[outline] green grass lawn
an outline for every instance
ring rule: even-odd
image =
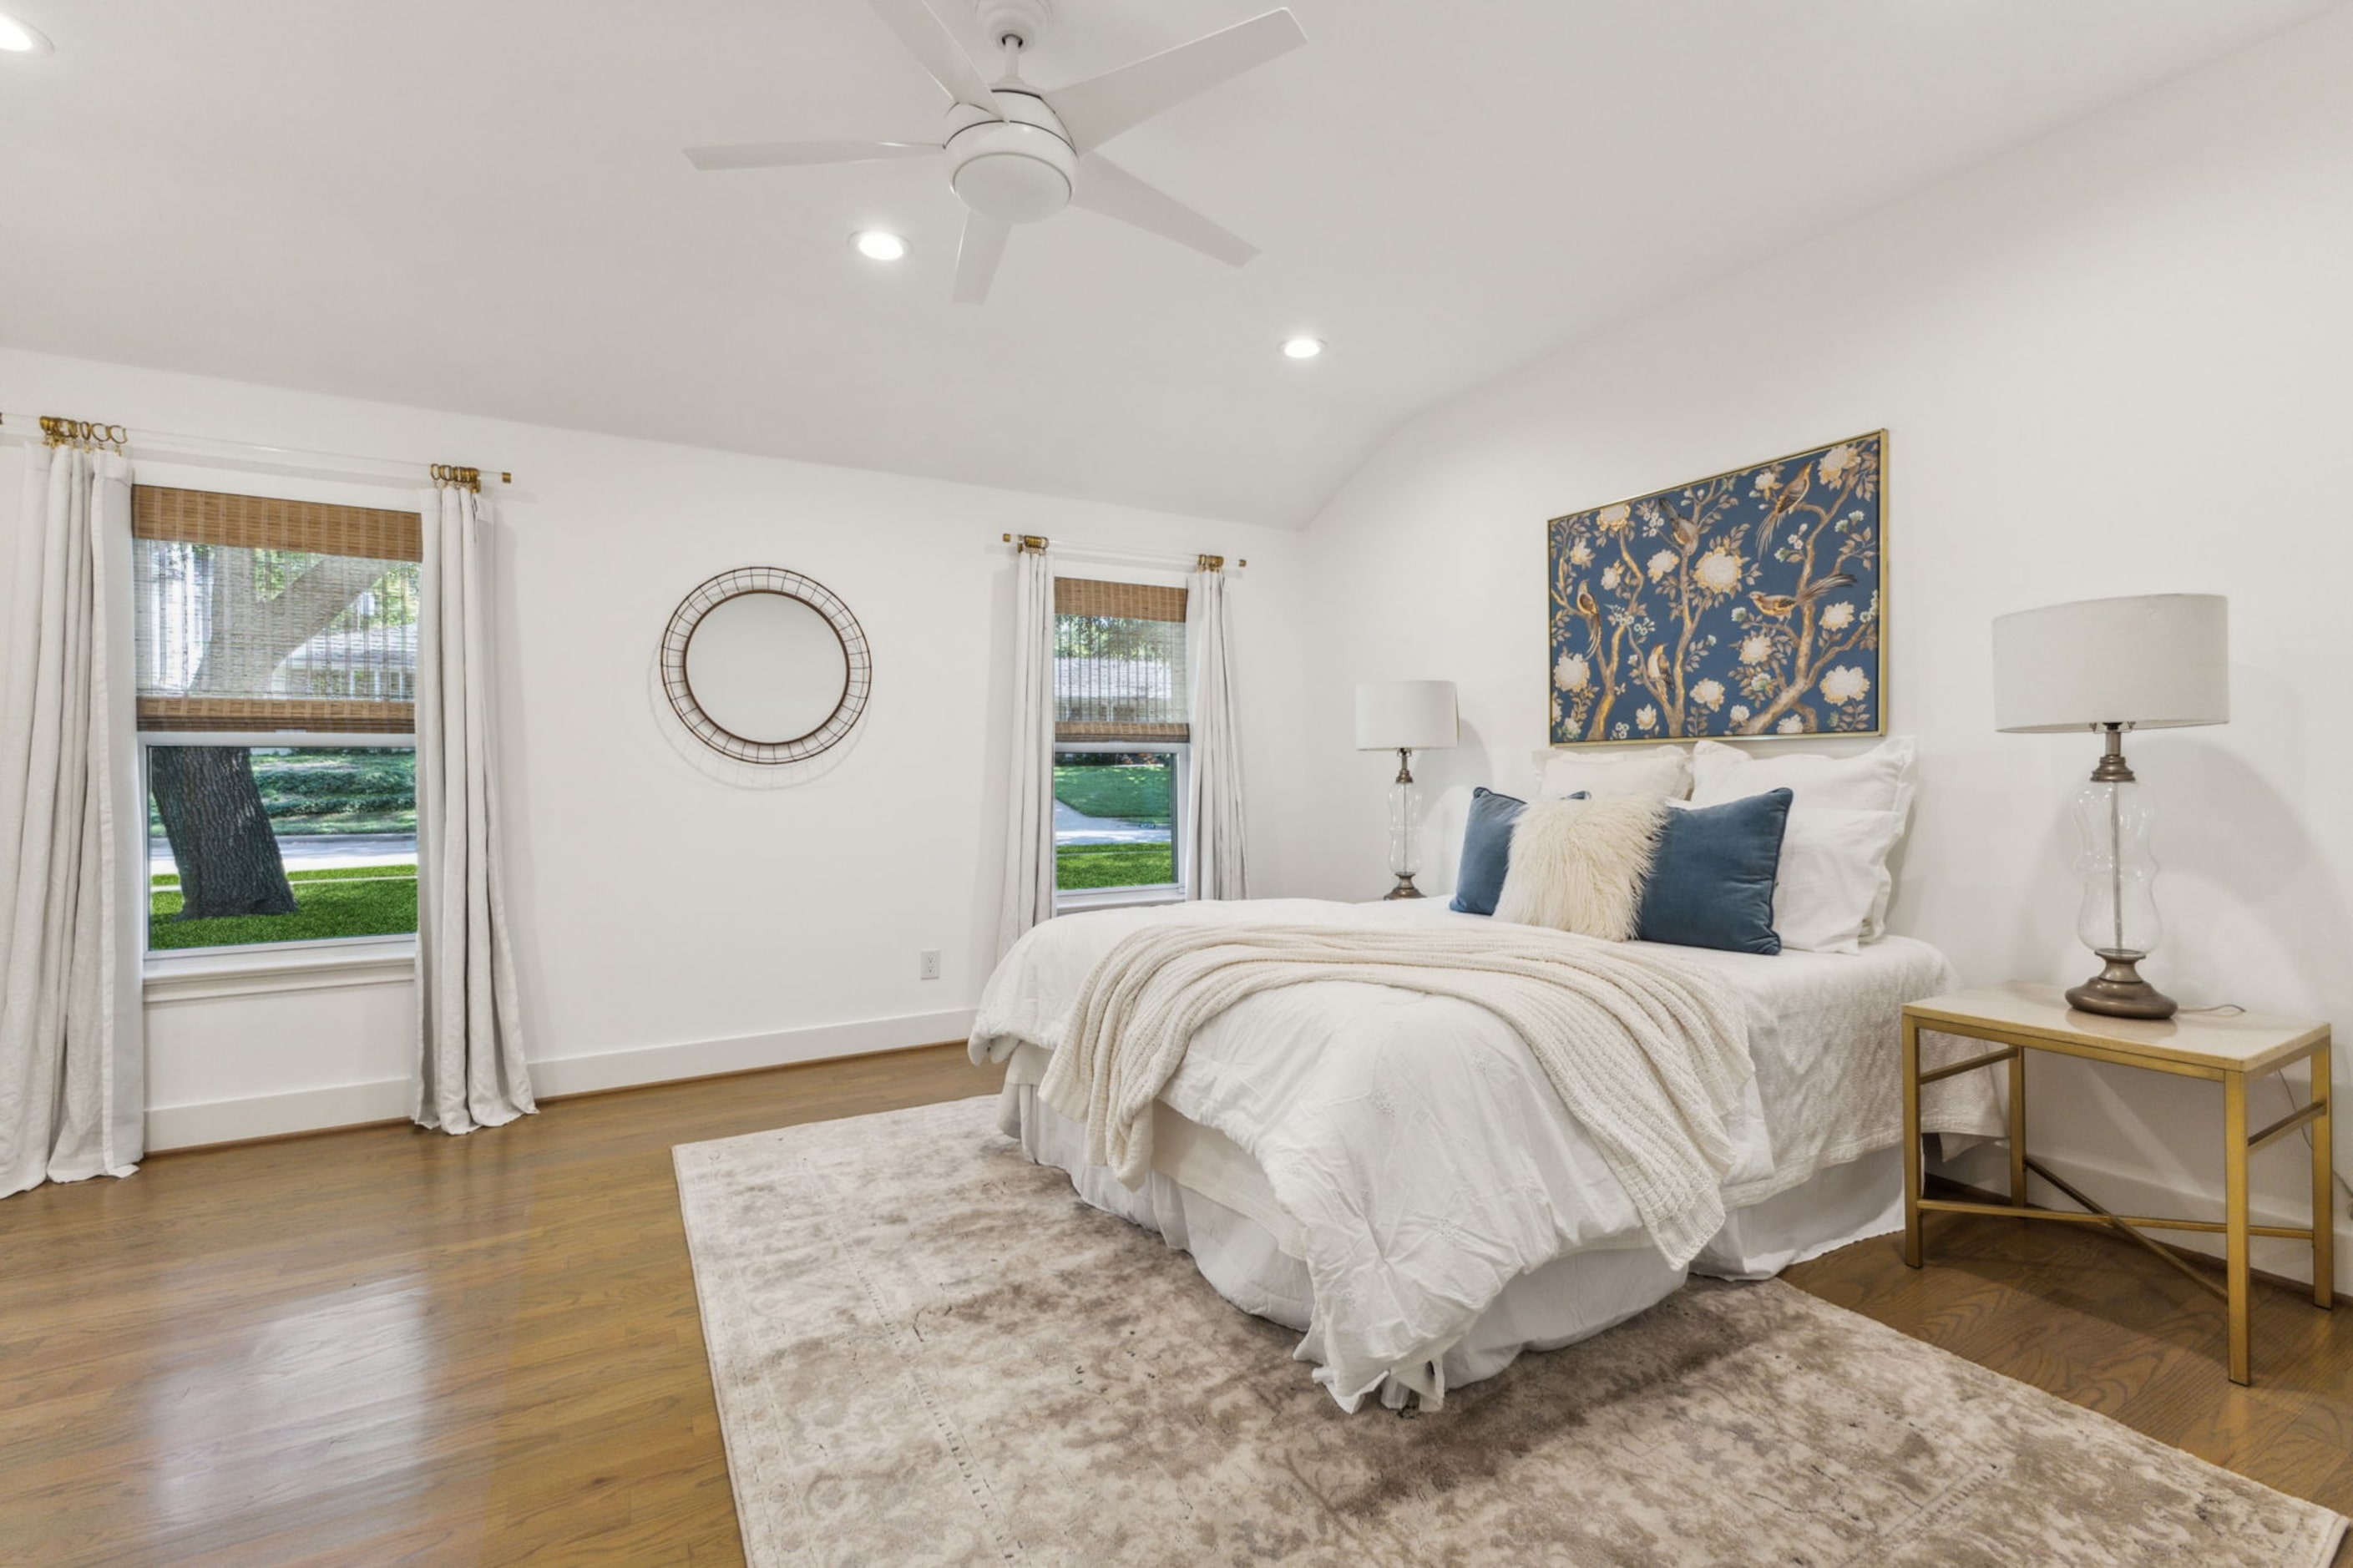
[[[413,864],[324,868],[289,873],[300,909],[289,915],[236,917],[185,921],[174,919],[183,905],[176,874],[164,873],[152,878],[150,950],[251,944],[413,932],[417,926],[417,869]]]
[[[1171,821],[1170,797],[1172,769],[1166,765],[1126,764],[1119,765],[1058,765],[1055,769],[1055,799],[1085,816],[1164,825]]]
[[[1173,845],[1153,844],[1064,845],[1057,847],[1057,887],[1063,891],[1173,883],[1174,879]]]

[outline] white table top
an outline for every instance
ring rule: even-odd
[[[1906,1005],[1905,1014],[1931,1028],[1940,1024],[1986,1026],[2058,1046],[2079,1045],[2118,1054],[2237,1071],[2259,1071],[2301,1056],[2331,1037],[2327,1022],[2254,1013],[2180,1015],[2160,1021],[2117,1018],[2078,1011],[2067,1005],[2062,986],[2013,983],[1953,993]]]

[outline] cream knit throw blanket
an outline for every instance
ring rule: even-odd
[[[1086,1127],[1087,1156],[1134,1188],[1150,1170],[1152,1103],[1180,1067],[1194,1032],[1234,1004],[1264,990],[1320,981],[1358,981],[1461,999],[1490,1010],[1522,1036],[1572,1115],[1595,1141],[1670,1263],[1682,1267],[1723,1225],[1721,1182],[1736,1157],[1726,1121],[1753,1070],[1739,998],[1705,972],[1650,949],[1525,926],[1379,931],[1316,926],[1167,924],[1137,931],[1115,944],[1088,975],[1039,1089],[1049,1105]]]

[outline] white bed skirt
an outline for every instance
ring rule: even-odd
[[[1065,1170],[1082,1201],[1160,1235],[1170,1247],[1189,1252],[1207,1281],[1234,1306],[1305,1334],[1294,1356],[1320,1365],[1323,1360],[1311,1325],[1313,1289],[1305,1266],[1283,1243],[1284,1221],[1247,1155],[1216,1134],[1182,1123],[1197,1139],[1192,1146],[1155,1132],[1155,1142],[1187,1180],[1154,1169],[1140,1190],[1126,1187],[1107,1169],[1084,1159],[1084,1127],[1045,1105],[1018,1062],[1001,1094],[998,1125],[1034,1162]],[[1625,1321],[1675,1291],[1687,1279],[1642,1237],[1628,1247],[1585,1249],[1513,1279],[1435,1366],[1390,1376],[1379,1389],[1383,1405],[1402,1409],[1415,1395],[1436,1405],[1447,1389],[1494,1376],[1525,1351],[1558,1349]],[[1762,1279],[1821,1252],[1902,1228],[1901,1167],[1892,1147],[1822,1171],[1798,1186],[1733,1214],[1688,1271],[1728,1279]]]

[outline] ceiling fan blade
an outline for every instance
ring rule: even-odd
[[[1002,120],[1004,113],[985,77],[924,0],[867,0],[872,8],[955,101],[976,107]]]
[[[889,142],[814,141],[740,144],[689,148],[684,153],[694,167],[704,172],[820,164],[846,163],[923,156],[942,151],[937,144]]]
[[[1306,37],[1288,9],[1278,9],[1104,74],[1043,95],[1082,151],[1092,149],[1161,111],[1306,43]]]
[[[1258,248],[1194,210],[1124,171],[1096,152],[1083,154],[1072,204],[1155,234],[1239,268],[1259,255]]]
[[[955,303],[984,303],[1011,231],[1010,223],[975,211],[968,213],[960,245],[953,297]]]

